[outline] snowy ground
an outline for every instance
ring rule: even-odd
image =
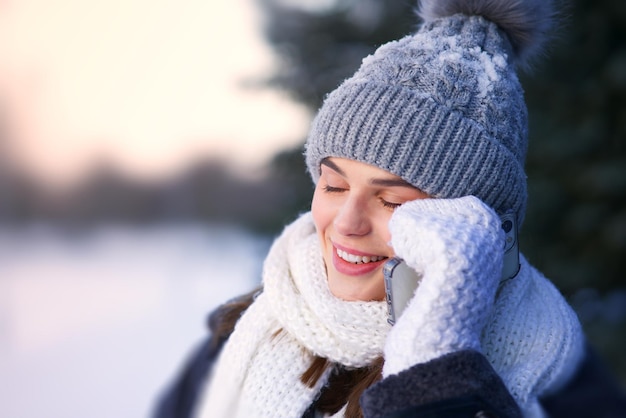
[[[256,285],[268,243],[231,229],[189,225],[136,229],[114,227],[71,233],[41,226],[18,230],[0,229],[0,418],[127,418],[147,417],[156,396],[177,369],[185,355],[204,334],[204,320],[208,311],[219,303]]]

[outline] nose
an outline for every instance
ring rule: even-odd
[[[371,221],[368,214],[366,204],[359,199],[351,196],[350,198],[346,199],[338,210],[334,219],[334,227],[337,232],[343,235],[348,236],[355,235],[360,236],[368,234],[371,230]]]

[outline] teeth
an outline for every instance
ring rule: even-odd
[[[351,263],[356,264],[360,264],[379,261],[387,257],[382,256],[360,256],[348,253],[344,251],[337,249],[337,255],[342,259]]]

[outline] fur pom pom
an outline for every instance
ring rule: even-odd
[[[425,22],[460,13],[468,15],[479,15],[496,24],[508,35],[516,55],[514,59],[517,65],[523,67],[527,66],[531,59],[540,53],[555,20],[553,0],[419,0],[417,14]]]

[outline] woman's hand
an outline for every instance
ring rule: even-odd
[[[492,308],[502,269],[504,235],[499,218],[495,212],[476,197],[468,196],[456,199],[424,199],[405,203],[395,211],[390,221],[391,244],[396,255],[404,259],[408,265],[423,276],[413,298],[390,332],[385,347],[384,376],[395,374],[416,364],[425,362],[448,353],[464,349],[480,350],[480,335]]]

